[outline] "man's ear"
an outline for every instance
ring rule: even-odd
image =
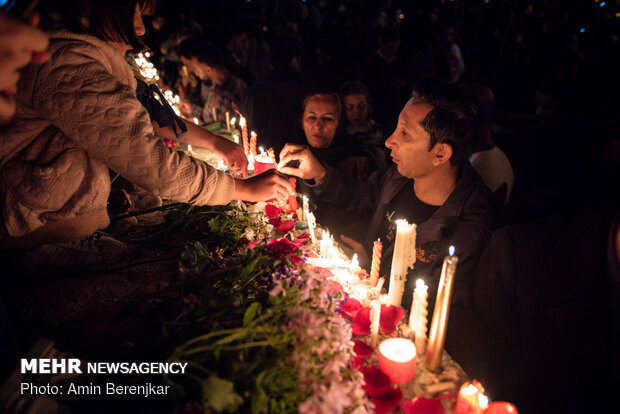
[[[451,145],[446,143],[438,143],[435,147],[435,153],[433,159],[433,165],[436,166],[442,165],[450,160],[453,154],[453,150]]]

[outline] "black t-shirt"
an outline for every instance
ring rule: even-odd
[[[417,198],[413,189],[413,180],[408,185],[404,186],[402,190],[398,193],[388,205],[386,211],[380,231],[380,236],[383,243],[383,249],[385,250],[387,246],[393,244],[396,236],[396,220],[401,219],[406,219],[410,224],[413,223],[419,224],[427,220],[439,207],[424,203]]]

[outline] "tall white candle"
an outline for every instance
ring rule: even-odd
[[[308,226],[313,246],[314,244],[315,246],[317,242],[315,232],[316,224],[316,220],[313,213],[306,210],[305,213],[307,218]]]
[[[227,132],[229,132],[231,131],[230,118],[230,114],[227,110],[225,114],[226,122],[226,126]]]
[[[408,269],[413,267],[416,259],[415,241],[416,235],[416,223],[409,224],[406,219],[396,220],[397,229],[391,271],[389,289],[388,293],[389,299],[389,304],[393,306],[401,306],[402,298],[404,291]]]
[[[419,354],[422,354],[425,350],[427,338],[428,322],[427,318],[428,312],[427,308],[428,304],[427,300],[428,296],[428,287],[423,280],[419,279],[416,282],[416,288],[414,289],[409,324],[410,329],[415,333],[415,343]]]
[[[214,107],[212,107],[212,113],[213,121],[216,122],[217,120],[217,115],[216,108]]]
[[[376,300],[371,300],[371,338],[370,342],[371,347],[376,347],[377,343],[379,329],[380,323],[381,307],[380,303]]]

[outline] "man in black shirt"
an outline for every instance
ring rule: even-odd
[[[360,258],[360,262],[368,264],[368,254],[374,240],[381,237],[384,242],[381,276],[389,276],[394,242],[389,238],[394,220],[405,218],[418,225],[416,242],[417,262],[407,278],[406,290],[402,302],[404,307],[410,306],[415,279],[422,277],[429,286],[429,312],[432,312],[442,265],[441,258],[447,254],[449,246],[454,245],[459,259],[454,288],[453,309],[463,304],[461,293],[466,285],[469,272],[475,266],[492,230],[492,215],[491,194],[468,162],[479,121],[477,107],[457,85],[439,81],[426,80],[415,85],[413,95],[400,114],[396,129],[386,142],[395,165],[385,170],[377,171],[365,180],[346,178],[318,161],[307,147],[287,144],[280,155],[280,171],[305,179],[321,200],[336,205],[350,213],[352,219],[368,215],[372,216],[365,239],[361,244],[342,235],[343,240],[352,246]],[[299,160],[299,168],[285,167],[293,160]]]

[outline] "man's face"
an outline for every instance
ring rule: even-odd
[[[203,65],[194,57],[189,59],[181,55],[181,60],[184,65],[188,68],[189,72],[194,74],[199,78],[204,80],[206,78],[206,74]]]
[[[399,115],[398,124],[392,135],[387,139],[385,144],[391,151],[390,155],[397,166],[400,174],[409,178],[414,179],[428,175],[434,168],[433,160],[438,150],[438,145],[429,150],[430,136],[420,124],[434,107],[421,103],[415,103],[411,98]]]

